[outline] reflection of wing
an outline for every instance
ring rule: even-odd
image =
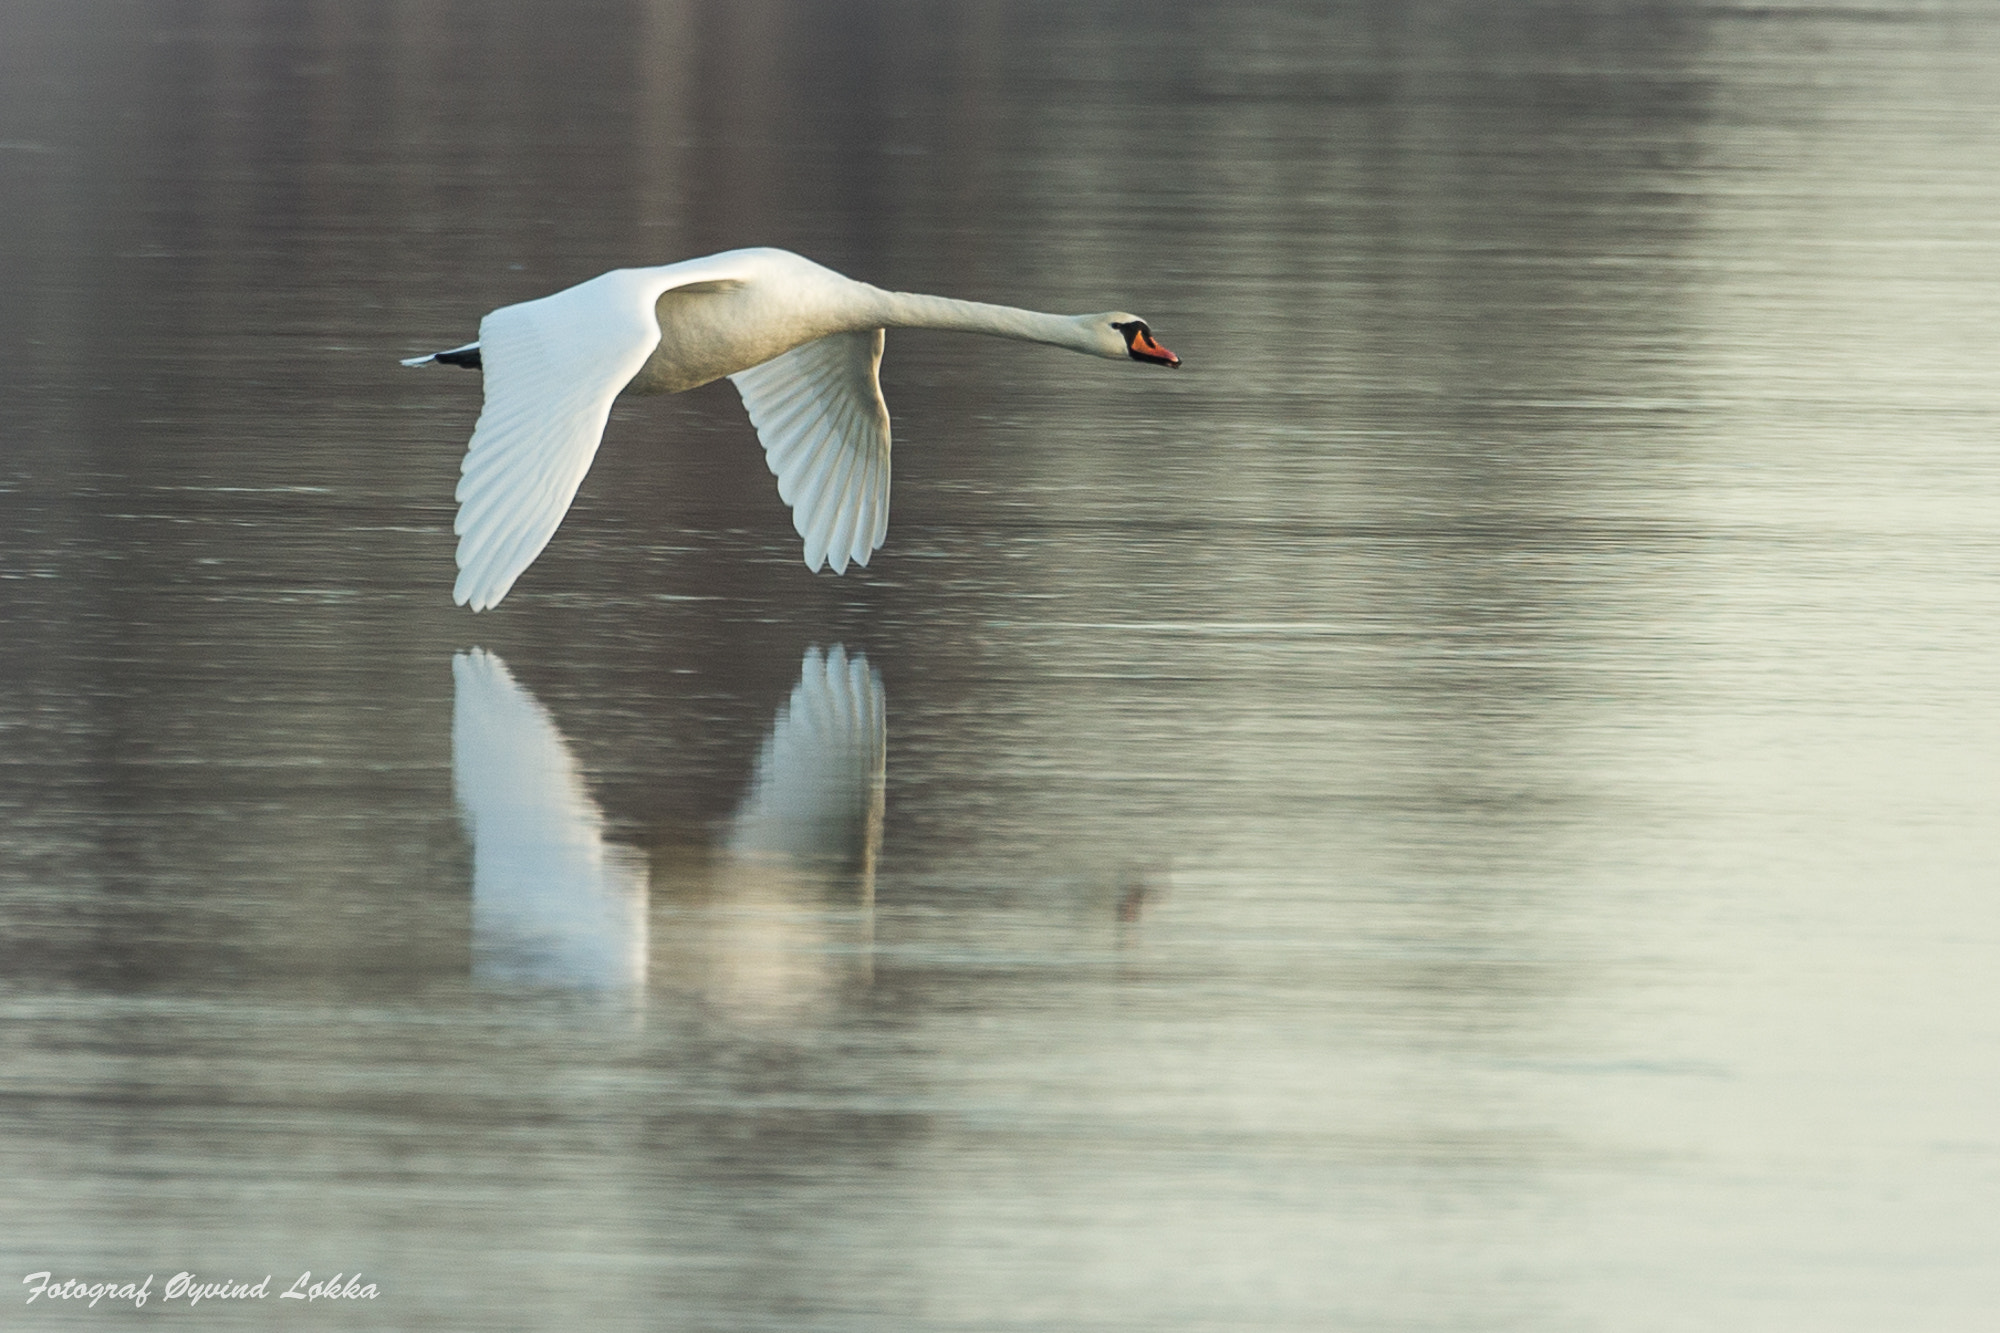
[[[850,659],[842,644],[824,654],[815,646],[804,655],[799,682],[759,754],[750,790],[732,820],[725,847],[735,854],[777,854],[802,859],[871,863],[879,835],[886,755],[885,705],[881,680],[859,653]]]
[[[455,791],[474,850],[474,968],[478,979],[512,985],[618,988],[643,984],[646,955],[646,870],[636,854],[604,842],[602,813],[588,795],[574,760],[548,713],[513,679],[500,658],[476,648],[454,658],[453,770]]]

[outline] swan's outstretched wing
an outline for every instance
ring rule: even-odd
[[[454,657],[453,775],[455,792],[473,848],[474,967],[480,980],[503,984],[613,989],[640,985],[646,961],[647,870],[637,854],[605,840],[603,815],[588,793],[576,762],[548,713],[515,681],[499,658],[478,648]]]
[[[453,530],[460,535],[454,600],[477,611],[496,605],[553,536],[593,459],[613,401],[645,363],[661,338],[654,304],[665,291],[696,282],[734,278],[725,256],[656,268],[616,270],[551,296],[495,310],[482,320],[478,345],[484,373],[485,403],[463,462],[456,494],[460,506]]]
[[[828,335],[729,378],[739,389],[777,480],[781,497],[793,508],[795,527],[804,540],[804,560],[810,570],[829,562],[835,573],[844,573],[850,560],[865,566],[886,535],[890,481],[890,422],[877,374],[885,342],[882,329]]]

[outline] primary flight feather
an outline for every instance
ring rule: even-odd
[[[617,395],[681,392],[727,376],[740,392],[803,543],[808,569],[864,564],[885,539],[889,502],[890,422],[877,377],[887,327],[953,328],[1048,344],[1094,355],[1178,367],[1180,359],[1154,339],[1145,320],[1123,312],[1068,316],[878,289],[783,250],[743,249],[660,267],[616,270],[550,296],[496,310],[483,318],[477,343],[404,361],[409,367],[435,362],[483,369],[485,400],[460,471],[455,601],[479,611],[497,604],[552,538],[595,454]]]

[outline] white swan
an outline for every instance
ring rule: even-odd
[[[1110,358],[1177,367],[1180,359],[1154,339],[1145,320],[1123,312],[1068,316],[878,289],[785,251],[759,247],[659,267],[616,270],[550,296],[492,311],[481,321],[479,342],[402,362],[483,367],[485,401],[460,470],[456,601],[477,611],[496,605],[551,539],[594,456],[616,395],[680,392],[728,376],[739,389],[802,539],[807,568],[866,563],[886,534],[889,493],[890,422],[877,377],[887,327],[955,328],[1037,342]]]

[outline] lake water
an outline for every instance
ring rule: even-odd
[[[2000,1304],[2000,12],[1983,3],[978,3],[608,0],[582,5],[18,0],[0,13],[0,1280],[9,1326],[765,1330],[1982,1330]],[[452,489],[480,377],[396,359],[467,341],[484,312],[603,272],[751,244],[783,245],[877,284],[1058,310],[1135,309],[1187,363],[1178,374],[948,333],[892,332],[883,377],[898,436],[889,543],[867,570],[811,576],[732,388],[621,404],[569,520],[501,608],[452,607]],[[155,1286],[145,1310],[26,1299],[38,1273]],[[267,1300],[165,1302],[177,1272],[271,1284]],[[277,1296],[304,1272],[376,1283],[376,1299],[294,1306]]]

